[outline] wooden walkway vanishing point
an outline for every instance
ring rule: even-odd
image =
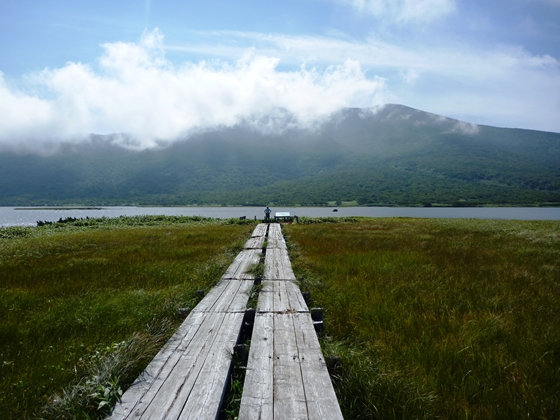
[[[190,313],[179,328],[140,376],[125,393],[109,418],[114,420],[137,419],[218,419],[225,394],[231,369],[233,349],[240,337],[246,314],[246,306],[255,280],[248,270],[260,261],[266,238],[265,268],[254,323],[239,416],[239,420],[343,419],[319,344],[308,308],[296,283],[280,224],[258,225],[240,253],[217,284]]]

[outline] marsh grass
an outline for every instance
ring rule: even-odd
[[[242,246],[252,227],[225,221],[215,221],[197,218],[176,220],[143,217],[119,220],[74,222],[34,228],[2,229],[0,233],[0,390],[0,418],[30,418],[36,416],[51,418],[95,418],[106,410],[98,404],[105,399],[111,399],[133,381],[181,321],[176,310],[181,307],[192,307],[198,302],[197,290],[210,288],[216,283]],[[98,395],[88,401],[80,397],[89,393]]]
[[[560,223],[476,220],[365,219],[360,222],[345,223],[293,225],[285,226],[293,264],[303,290],[310,290],[315,305],[325,308],[326,336],[322,343],[325,354],[338,354],[341,358],[341,367],[332,375],[345,418],[375,418],[514,419],[527,418],[560,419]]]

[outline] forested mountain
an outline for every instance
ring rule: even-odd
[[[246,125],[203,132],[165,147],[140,151],[129,150],[113,144],[111,136],[92,136],[88,142],[62,145],[56,153],[44,154],[7,150],[0,151],[0,205],[110,204],[165,205],[211,204],[254,205],[322,205],[334,201],[354,201],[361,205],[462,205],[503,204],[518,205],[547,204],[560,205],[560,134],[528,130],[476,126],[399,105],[387,105],[380,110],[344,109],[313,130],[287,129],[281,134],[265,134]]]

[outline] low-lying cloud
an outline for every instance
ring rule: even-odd
[[[271,130],[271,117],[290,115],[291,124],[303,127],[311,127],[318,121],[345,106],[371,106],[381,104],[384,90],[384,80],[377,77],[367,77],[357,61],[349,60],[322,70],[306,67],[303,63],[298,70],[280,71],[278,58],[259,54],[250,49],[235,62],[214,61],[186,62],[176,66],[165,58],[163,35],[158,29],[145,34],[138,43],[111,43],[103,45],[103,54],[95,65],[70,62],[61,68],[51,69],[26,77],[19,87],[12,86],[0,75],[0,145],[20,146],[24,144],[82,140],[90,134],[126,133],[138,148],[153,147],[160,141],[170,141],[188,136],[191,132],[218,126],[232,126],[242,121],[252,121],[259,128],[262,121],[268,122],[260,128]]]

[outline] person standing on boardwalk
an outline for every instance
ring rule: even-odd
[[[264,221],[266,222],[270,222],[270,217],[271,209],[267,206],[265,210],[264,209],[265,214],[265,218]]]

